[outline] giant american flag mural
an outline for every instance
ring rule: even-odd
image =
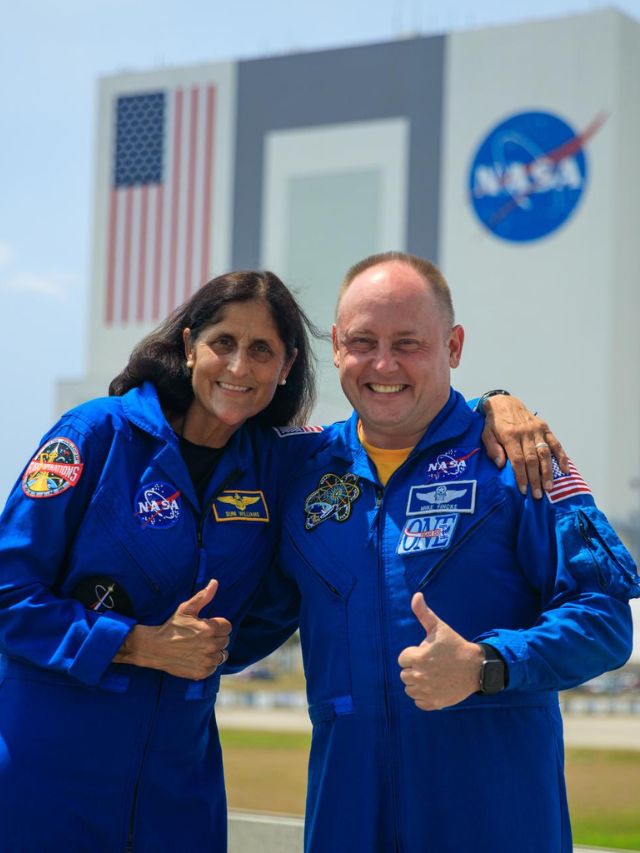
[[[114,98],[112,114],[112,161],[107,223],[106,283],[104,317],[107,326],[158,321],[186,299],[208,278],[213,261],[211,254],[213,218],[214,146],[216,110],[216,88],[212,83],[122,95]]]

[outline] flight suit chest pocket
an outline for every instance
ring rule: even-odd
[[[153,590],[166,593],[179,588],[186,578],[193,575],[196,558],[196,536],[194,520],[178,492],[160,484],[155,492],[136,497],[135,502],[107,486],[101,488],[96,494],[79,531],[74,550],[76,562],[92,562],[95,574],[118,575],[128,584],[135,586],[141,575]]]
[[[280,559],[283,569],[295,578],[301,593],[300,631],[308,681],[308,693],[311,704],[351,695],[351,683],[350,601],[356,578],[347,568],[337,561],[331,552],[323,552],[321,546],[309,552],[289,534],[285,533],[281,546]]]
[[[217,579],[220,587],[212,606],[219,615],[226,615],[231,619],[235,619],[235,614],[245,606],[260,582],[275,554],[277,528],[271,521],[267,525],[247,522],[235,522],[231,524],[222,524],[217,521],[209,508],[209,517],[203,529],[203,539],[206,551],[201,555],[197,584],[202,586],[212,578]]]
[[[405,578],[410,591],[421,590],[434,580],[443,569],[468,553],[467,549],[481,542],[484,551],[490,556],[493,548],[499,549],[499,539],[505,535],[505,526],[498,523],[501,513],[506,509],[506,499],[503,493],[494,487],[488,490],[484,500],[478,503],[473,514],[452,513],[441,518],[434,516],[409,520],[415,525],[418,520],[424,525],[417,528],[416,541],[402,556],[406,558],[405,567]],[[410,529],[408,525],[400,542],[404,545],[406,539],[412,541]]]

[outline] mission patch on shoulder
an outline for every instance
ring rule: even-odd
[[[84,467],[77,446],[70,439],[63,437],[55,437],[45,442],[37,452],[25,470],[22,480],[22,489],[25,495],[34,498],[44,498],[51,497],[61,494],[78,483]]]

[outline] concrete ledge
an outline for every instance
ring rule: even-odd
[[[303,846],[304,820],[299,817],[235,811],[230,811],[228,822],[228,853],[278,853],[301,853]]]
[[[302,853],[303,843],[304,821],[299,817],[238,811],[230,811],[228,824],[229,834],[228,853]],[[620,849],[600,848],[590,848],[579,846],[574,848],[574,853],[623,853]]]

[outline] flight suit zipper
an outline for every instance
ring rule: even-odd
[[[582,512],[578,511],[577,517],[580,534],[586,545],[598,578],[599,585],[602,589],[606,589],[606,584],[602,574],[601,566],[596,556],[593,541],[588,529],[588,525]]]
[[[149,748],[151,726],[158,710],[164,677],[164,673],[160,670],[157,684],[155,701],[153,710],[150,716],[149,728],[141,760],[138,768],[138,772],[134,788],[129,824],[129,829],[125,853],[130,853],[134,850],[133,843],[137,802],[139,788],[145,763]]]
[[[387,665],[388,635],[385,609],[386,599],[384,592],[384,567],[381,544],[384,536],[384,515],[383,511],[384,497],[384,490],[381,486],[374,484],[375,494],[375,506],[378,512],[377,519],[377,533],[378,537],[377,552],[378,585],[379,603],[378,609],[380,634],[382,642],[383,693],[384,697],[385,723],[384,743],[395,744],[395,737],[394,730],[391,724],[393,713],[391,703]],[[393,808],[393,827],[395,851],[400,851],[400,845],[398,827],[398,786],[396,761],[400,752],[396,744],[385,763],[389,773]]]
[[[242,473],[242,469],[234,469],[225,479],[221,485],[213,494],[204,511],[200,514],[196,532],[197,537],[198,555],[195,573],[193,578],[191,594],[195,594],[197,583],[203,579],[206,563],[206,552],[203,541],[203,531],[208,513],[212,508],[215,501],[233,481]],[[134,789],[126,851],[133,851],[133,838],[138,792],[146,758],[148,753],[149,737],[147,737]],[[164,676],[162,670],[159,675],[155,704],[151,719],[155,717],[160,701]]]
[[[206,549],[204,548],[203,533],[205,523],[209,513],[213,511],[213,507],[215,502],[238,476],[243,473],[242,469],[236,468],[230,473],[216,490],[207,504],[205,509],[200,515],[197,528],[197,534],[198,556],[195,574],[193,579],[192,588],[192,595],[195,594],[197,584],[202,582],[204,578],[206,563]]]

